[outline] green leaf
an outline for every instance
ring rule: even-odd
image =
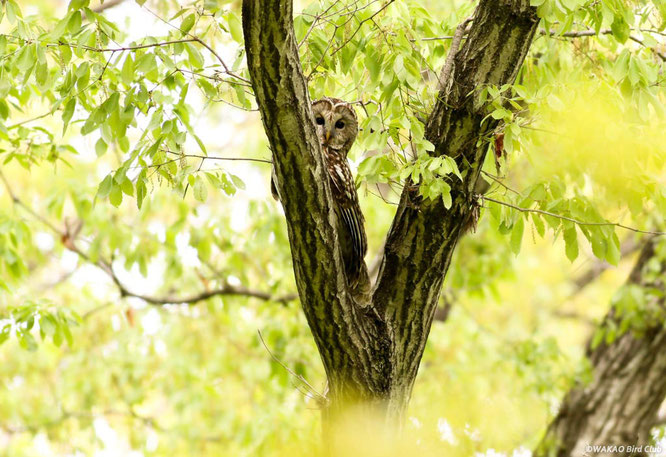
[[[36,63],[36,49],[34,44],[30,46],[24,46],[18,56],[15,62],[16,67],[23,73],[28,73],[33,68]]]
[[[17,337],[18,335],[18,340],[21,347],[29,351],[35,351],[37,348],[37,344],[35,339],[29,331],[19,331]]]
[[[185,43],[185,49],[188,54],[189,58],[189,63],[195,68],[202,68],[204,63],[204,58],[196,47],[190,43]]]
[[[611,237],[607,240],[606,247],[606,259],[610,264],[614,265],[618,265],[621,258],[620,243],[619,239],[614,232]]]
[[[577,237],[577,233],[575,225],[572,225],[564,230],[563,236],[565,243],[565,250],[567,258],[572,262],[578,257],[579,250]]]
[[[44,86],[47,81],[48,75],[48,68],[47,64],[43,63],[38,63],[36,67],[35,74],[35,79],[38,85],[43,86]]]
[[[17,20],[17,18],[22,18],[22,14],[18,5],[13,0],[9,0],[5,5],[8,19],[10,23],[14,24]]]
[[[109,173],[100,184],[98,188],[97,195],[100,198],[104,198],[109,195],[110,192],[113,186],[113,179],[111,175]]]
[[[237,176],[232,174],[229,174],[234,185],[238,188],[245,190],[245,185],[244,181]]]
[[[184,34],[186,34],[191,30],[195,23],[196,18],[194,14],[191,14],[184,18],[184,19],[181,24],[180,29],[183,33]]]
[[[221,173],[219,177],[220,179],[220,185],[222,189],[227,195],[232,196],[236,193],[236,187],[228,177],[226,173]]]
[[[451,194],[450,195],[451,188],[448,184],[443,181],[439,181],[443,184],[440,188],[442,201],[446,209],[450,209],[452,205],[452,201]]]
[[[128,54],[124,61],[123,66],[121,72],[121,78],[123,83],[128,86],[133,82],[134,78],[134,62],[132,58],[131,54]]]
[[[129,178],[125,177],[120,186],[123,193],[129,196],[133,196],[134,194],[134,187],[132,183]]]
[[[341,53],[341,70],[343,74],[347,74],[354,63],[354,59],[357,54],[358,48],[355,44],[350,42],[342,48]]]
[[[70,12],[61,20],[58,23],[54,29],[50,32],[48,36],[49,40],[57,41],[60,39],[67,29],[68,24],[70,19],[75,12]],[[62,48],[68,48],[68,46],[62,46]]]
[[[137,206],[139,210],[141,209],[143,200],[144,200],[147,192],[147,188],[144,179],[138,178],[136,184],[136,196]]]
[[[531,217],[532,217],[533,222],[538,234],[543,238],[545,233],[545,226],[543,221],[539,215],[535,213],[532,213]]]
[[[5,325],[4,327],[0,329],[0,345],[2,344],[9,339],[11,327],[10,325]]]
[[[78,10],[82,8],[90,6],[89,5],[89,1],[91,0],[71,0],[68,6],[68,10]]]
[[[611,30],[613,35],[619,43],[625,43],[629,37],[630,33],[630,29],[629,25],[622,16],[616,15],[612,24],[611,25]]]
[[[520,253],[523,235],[524,229],[524,222],[523,217],[518,216],[518,219],[514,225],[511,233],[510,244],[513,253],[516,255]]]
[[[96,142],[95,147],[95,151],[97,156],[99,157],[105,154],[106,151],[108,146],[106,142],[101,138]]]
[[[49,315],[42,315],[39,322],[40,328],[40,333],[43,339],[46,337],[52,337],[55,333],[57,325],[53,317]]]
[[[62,113],[63,129],[63,136],[67,129],[69,123],[73,115],[76,105],[76,98],[71,98],[67,103]]]
[[[592,238],[591,243],[593,254],[598,258],[603,260],[606,256],[607,248],[607,241],[603,237],[602,233],[597,230],[593,230],[591,233]]]
[[[197,179],[193,187],[193,191],[195,199],[201,202],[205,202],[205,201],[207,197],[207,188],[205,183],[206,182],[201,179]]]
[[[237,15],[231,12],[228,17],[229,30],[231,34],[233,39],[238,43],[243,43],[243,35],[242,26],[241,22],[237,16]]]
[[[109,194],[109,200],[112,205],[116,207],[119,207],[123,199],[121,186],[115,185],[114,186],[113,185]]]
[[[371,50],[366,53],[365,62],[365,66],[369,72],[371,80],[373,83],[378,81],[381,69],[381,62],[378,56],[374,53],[375,52]]]
[[[82,23],[82,16],[80,11],[75,11],[71,13],[69,20],[67,24],[67,29],[71,35],[75,35],[80,31]]]

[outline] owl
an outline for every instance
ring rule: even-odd
[[[351,104],[335,98],[323,98],[313,102],[312,107],[317,134],[323,151],[335,205],[335,209],[338,221],[338,230],[347,280],[351,287],[355,287],[359,280],[365,268],[364,259],[367,249],[367,242],[364,226],[364,220],[359,204],[353,177],[347,161],[347,155],[358,133],[358,119]],[[274,198],[279,201],[279,197],[275,183],[274,169],[271,181],[271,190]]]

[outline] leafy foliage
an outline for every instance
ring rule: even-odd
[[[308,388],[275,359],[322,392],[325,375],[295,299],[286,231],[277,205],[266,198],[270,158],[247,75],[238,2],[209,0],[188,2],[128,1],[112,10],[97,12],[97,1],[74,0],[58,8],[51,2],[5,0],[0,15],[0,333],[3,373],[0,379],[0,455],[47,455],[40,442],[57,455],[102,450],[126,454],[139,449],[146,455],[265,455],[314,448],[318,416]],[[626,230],[616,225],[659,231],[666,208],[664,177],[664,2],[536,0],[542,25],[515,85],[478,87],[478,108],[500,125],[478,145],[489,150],[481,177],[490,187],[479,200],[483,212],[477,233],[462,240],[441,301],[456,301],[446,326],[435,325],[414,396],[409,435],[421,440],[421,453],[467,455],[493,447],[507,451],[535,443],[553,405],[570,383],[590,375],[578,361],[588,327],[552,317],[563,307],[583,313],[589,319],[600,317],[623,274],[614,269],[585,295],[576,297],[571,277],[595,258],[618,266]],[[352,154],[373,255],[381,245],[403,185],[418,186],[421,197],[451,203],[450,184],[462,176],[453,157],[432,157],[424,126],[455,28],[474,8],[465,2],[321,0],[302,6],[293,23],[312,98],[335,96],[356,102],[361,130]],[[612,299],[622,316],[620,328],[599,333],[598,341],[664,317],[648,305],[660,291],[629,286]],[[259,328],[276,359],[272,358],[255,335]],[[189,298],[208,293],[212,296],[190,304]]]

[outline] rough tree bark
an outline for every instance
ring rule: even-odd
[[[666,397],[666,322],[663,318],[655,320],[640,336],[630,331],[617,338],[610,344],[601,343],[597,348],[588,347],[588,355],[594,370],[594,380],[588,385],[574,387],[565,397],[558,414],[550,425],[544,438],[535,453],[535,457],[602,456],[631,456],[646,455],[645,446],[649,444],[651,428],[656,424],[659,407]],[[658,238],[653,238],[644,245],[627,283],[664,291],[666,286],[666,255],[656,253]],[[659,307],[663,310],[666,305],[666,297],[663,296],[654,303],[650,303],[649,307]],[[603,322],[617,321],[615,309],[611,309]],[[609,446],[606,451],[597,451],[587,446]],[[612,446],[624,446],[623,451],[613,450]],[[643,447],[643,452],[634,452],[635,447]],[[650,273],[645,269],[650,265],[654,268]],[[653,271],[656,264],[659,271]]]
[[[500,85],[514,81],[537,29],[538,19],[528,0],[481,0],[476,8],[467,38],[453,60],[426,126],[426,138],[436,146],[434,154],[455,157],[464,176],[463,182],[452,182],[453,206],[447,210],[440,201],[423,201],[414,185],[406,185],[388,237],[377,282],[369,302],[353,296],[346,287],[331,203],[331,196],[314,127],[307,88],[300,64],[292,20],[292,0],[244,0],[242,14],[248,65],[258,105],[273,154],[278,184],[286,218],[297,286],[303,309],[322,358],[329,383],[327,416],[334,415],[349,404],[368,404],[380,409],[389,422],[400,423],[408,402],[435,312],[442,283],[459,237],[475,211],[474,189],[487,146],[478,140],[496,127],[492,120],[481,125],[486,109],[477,103],[475,89],[491,84]]]

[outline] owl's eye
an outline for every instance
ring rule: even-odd
[[[324,125],[325,121],[324,123],[324,118],[320,116],[315,119],[317,124],[320,125]]]
[[[338,120],[335,124],[335,126],[337,129],[341,129],[344,128],[345,125],[343,121],[342,120]]]

